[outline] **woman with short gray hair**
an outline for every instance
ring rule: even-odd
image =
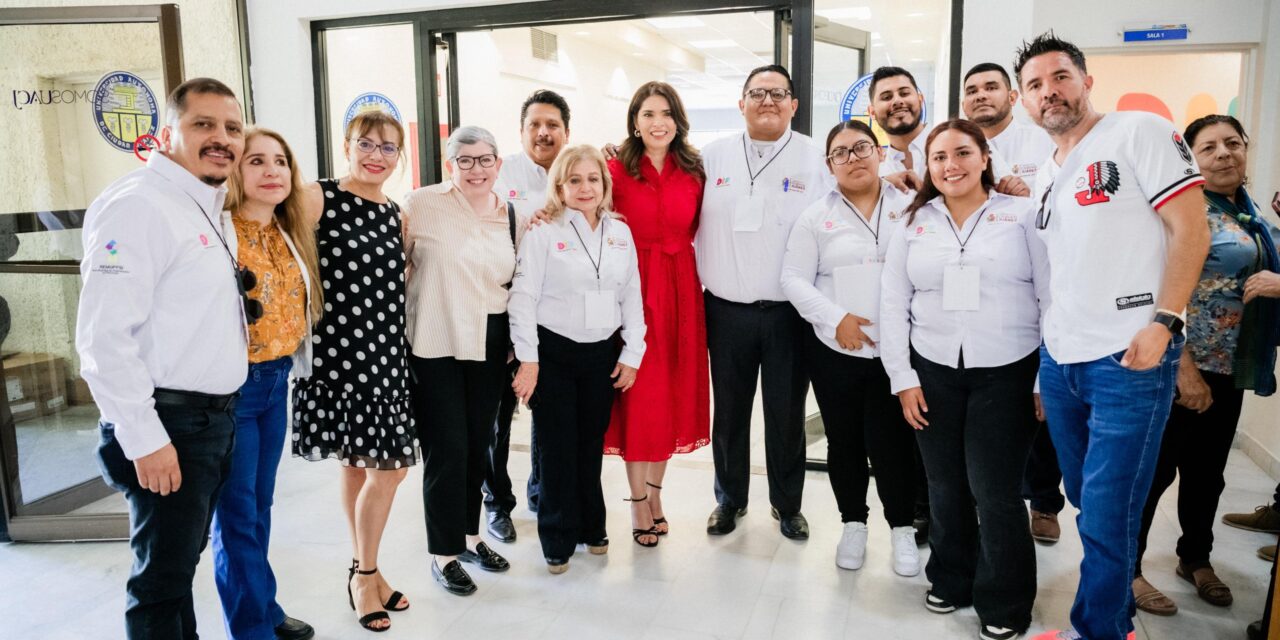
[[[429,553],[433,554],[432,575],[446,590],[457,595],[470,595],[478,588],[459,562],[473,563],[485,571],[504,572],[510,564],[478,538],[486,456],[503,386],[510,344],[507,311],[508,288],[515,271],[516,246],[527,225],[493,189],[501,163],[492,133],[477,127],[461,127],[446,142],[448,181],[411,191],[405,198],[404,244],[408,265],[406,306],[413,407],[420,434],[424,463],[423,493]]]

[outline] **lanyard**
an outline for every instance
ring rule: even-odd
[[[600,232],[600,245],[598,251],[599,260],[592,258],[581,236],[572,220],[571,219],[570,224],[576,235],[595,271],[597,282],[597,289],[600,289],[600,270],[603,260],[603,244],[606,230],[605,228],[605,220],[602,216],[600,223],[601,227]]]
[[[954,223],[950,215],[947,216],[949,227],[952,231],[960,247],[960,259],[963,263],[964,253],[967,245],[981,223],[981,216],[986,210],[989,205],[985,205],[973,215],[978,218],[963,242],[960,239]]]
[[[747,167],[749,178],[749,197],[753,195],[755,181],[767,168],[785,149],[794,136],[794,132],[791,132],[786,141],[754,175],[751,171],[749,157],[747,153],[747,136],[745,132],[743,135],[743,145],[744,161]]]
[[[863,217],[849,201],[842,196],[842,201],[862,224],[872,235],[878,251],[878,243],[881,219],[881,214],[884,195],[882,184],[882,189],[873,213],[873,218],[876,224],[874,231]]]

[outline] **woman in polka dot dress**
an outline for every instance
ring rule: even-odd
[[[387,612],[406,609],[409,602],[378,573],[377,552],[396,489],[419,455],[409,396],[404,301],[405,265],[398,206],[382,193],[382,185],[398,164],[404,138],[403,127],[391,116],[376,110],[355,117],[346,128],[344,148],[350,169],[346,178],[316,182],[308,187],[308,207],[318,219],[317,240],[325,311],[313,334],[313,376],[298,381],[293,391],[293,454],[310,460],[337,459],[342,461],[342,498],[353,540],[353,563],[348,575],[348,588],[361,625],[379,631],[391,626]]]

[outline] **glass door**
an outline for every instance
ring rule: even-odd
[[[0,148],[21,149],[21,161],[9,162],[0,174],[0,374],[5,384],[0,399],[0,486],[8,538],[15,540],[123,538],[129,533],[126,502],[101,480],[96,459],[98,410],[80,372],[74,340],[80,286],[81,232],[85,209],[104,186],[142,165],[146,137],[158,135],[165,96],[182,78],[176,7],[147,7],[44,10],[0,9],[0,41],[6,42],[6,54],[0,62],[0,86],[6,87],[5,117],[0,119]]]

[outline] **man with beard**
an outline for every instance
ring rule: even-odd
[[[1012,90],[1010,77],[1001,65],[987,62],[978,64],[968,71],[963,80],[963,107],[966,117],[982,129],[991,149],[991,161],[997,175],[1006,174],[1000,185],[1008,187],[1011,180],[1020,179],[1028,185],[1028,194],[1035,186],[1037,170],[1054,151],[1053,141],[1041,127],[1015,120],[1012,109],[1018,98],[1018,91]],[[1060,537],[1058,514],[1066,504],[1060,491],[1061,475],[1052,441],[1047,430],[1036,425],[1038,431],[1025,469],[1022,493],[1030,502],[1030,520],[1033,539],[1046,543],[1056,543]],[[1037,416],[1037,422],[1042,421],[1043,416]]]
[[[1084,552],[1076,598],[1070,616],[1074,630],[1046,633],[1041,638],[1087,638],[1091,640],[1122,640],[1132,631],[1135,606],[1131,588],[1142,513],[1153,476],[1165,424],[1171,408],[1178,363],[1184,343],[1183,314],[1207,256],[1210,239],[1200,171],[1182,136],[1164,119],[1145,112],[1096,113],[1089,100],[1093,82],[1080,49],[1049,32],[1020,48],[1015,67],[1025,109],[1058,146],[1037,177],[1040,207],[1035,222],[1049,253],[1051,303],[1042,322],[1040,392],[1070,501],[1081,511],[1077,521]]]
[[[700,222],[695,241],[698,273],[705,288],[705,307],[714,409],[712,436],[717,506],[708,519],[707,534],[723,536],[736,528],[736,519],[746,513],[750,472],[751,414],[758,382],[763,398],[766,461],[772,516],[780,521],[781,534],[791,539],[808,539],[808,523],[800,512],[805,468],[804,404],[807,385],[801,354],[806,323],[787,300],[780,285],[783,258],[791,228],[802,211],[833,188],[822,147],[807,136],[792,131],[789,126],[799,104],[787,69],[771,64],[750,71],[739,104],[747,130],[714,141],[702,150],[706,176]]]
[[[889,149],[880,169],[881,176],[896,184],[904,184],[917,191],[922,184],[920,179],[928,168],[924,153],[928,127],[923,119],[924,98],[910,72],[900,67],[884,66],[874,70],[869,90],[871,101],[870,110],[875,120],[888,134]]]
[[[512,205],[517,214],[531,217],[546,204],[547,172],[568,139],[570,110],[564,98],[551,90],[539,90],[530,95],[521,107],[521,131],[522,151],[504,157],[494,190]],[[495,539],[508,543],[516,541],[516,531],[510,515],[517,505],[507,467],[510,443],[510,431],[517,400],[510,385],[505,386],[494,429],[494,437],[489,449],[484,487],[489,532]],[[527,484],[527,502],[531,511],[537,511],[540,476],[536,461],[536,443],[531,441],[531,469]],[[513,359],[510,364],[512,373],[520,364]]]
[[[234,434],[233,409],[235,394],[247,377],[246,326],[241,304],[244,291],[254,286],[228,249],[217,225],[227,191],[224,183],[236,166],[244,147],[242,112],[232,90],[217,80],[199,77],[179,85],[168,98],[160,150],[152,153],[145,167],[132,172],[108,186],[87,210],[83,232],[82,288],[76,338],[82,371],[101,413],[98,457],[105,481],[125,494],[129,504],[133,563],[127,585],[126,632],[129,639],[197,638],[191,583],[209,533],[211,517],[231,461]]]

